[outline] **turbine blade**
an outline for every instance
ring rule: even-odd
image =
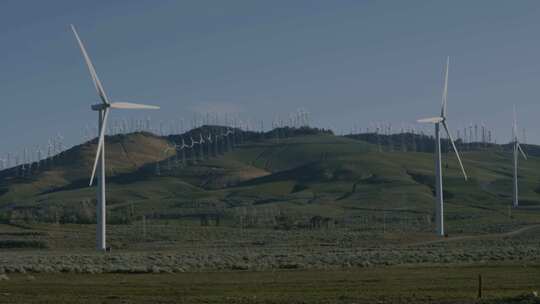
[[[104,144],[105,136],[107,121],[109,110],[105,109],[103,120],[102,128],[98,139],[98,145],[96,155],[94,162],[92,173],[89,185],[91,186],[93,183],[94,178],[100,156],[101,155],[102,147]]]
[[[448,55],[444,72],[444,82],[443,89],[442,100],[441,117],[445,118],[447,113],[447,105],[448,85],[448,81],[449,61],[449,57]]]
[[[517,122],[516,107],[514,103],[513,108],[513,122],[512,131],[513,138],[516,142],[517,140]]]
[[[518,149],[521,153],[524,159],[527,160],[527,157],[520,144],[517,142],[517,145]]]
[[[99,96],[103,103],[108,104],[108,99],[101,83],[89,56],[87,53],[83,43],[78,34],[74,26],[75,25],[71,25],[72,30],[77,40],[82,53],[90,73],[95,87],[97,91]]]
[[[439,123],[444,119],[441,117],[434,117],[430,118],[426,118],[417,120],[417,122],[422,123]]]
[[[451,132],[450,132],[447,124],[446,121],[443,121],[442,123],[450,141],[457,158],[462,172],[465,180],[469,179],[468,178],[461,160],[459,153],[452,137]]]
[[[160,107],[158,106],[148,105],[132,103],[124,102],[114,102],[110,104],[111,109],[112,108],[119,109],[160,109]]]

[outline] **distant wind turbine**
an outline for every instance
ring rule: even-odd
[[[513,208],[519,208],[518,185],[518,162],[519,154],[521,154],[526,161],[527,157],[520,145],[518,137],[517,118],[515,105],[514,104],[513,130],[512,128],[513,134],[513,157],[514,162],[513,183]]]
[[[190,135],[191,146],[190,144],[189,148],[193,148],[195,144],[198,144],[198,142],[195,142],[192,136]]]
[[[106,206],[105,171],[105,133],[107,129],[107,119],[111,109],[159,109],[159,107],[125,102],[110,102],[100,81],[92,63],[78,34],[74,26],[70,25],[78,43],[82,53],[101,102],[91,106],[92,110],[98,111],[99,115],[98,125],[99,127],[98,146],[89,185],[92,185],[96,171],[98,171],[97,204],[96,208],[97,222],[97,229],[96,233],[97,243],[97,250],[106,251]]]
[[[431,123],[435,124],[435,150],[436,196],[436,217],[437,233],[440,237],[445,235],[444,226],[444,213],[443,190],[442,176],[441,157],[441,146],[440,129],[441,123],[444,128],[455,153],[465,180],[468,178],[463,166],[459,153],[456,147],[447,123],[447,104],[449,57],[447,59],[444,74],[444,82],[442,98],[442,107],[440,116],[436,117],[421,119],[417,122],[424,123]]]

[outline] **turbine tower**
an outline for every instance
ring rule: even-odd
[[[513,208],[519,208],[518,187],[518,162],[519,154],[521,154],[526,161],[527,157],[519,143],[518,134],[517,121],[515,104],[514,107],[513,131],[513,159],[514,163],[513,182]]]
[[[435,126],[435,172],[436,178],[435,182],[436,186],[436,216],[437,234],[440,236],[445,236],[444,225],[444,210],[443,191],[441,159],[441,148],[440,127],[443,126],[455,153],[465,180],[468,178],[463,166],[459,153],[456,147],[447,123],[447,103],[449,56],[447,58],[444,74],[444,82],[442,98],[442,105],[440,117],[435,117],[417,120],[421,123],[433,123]]]
[[[159,109],[159,107],[146,105],[123,102],[110,102],[100,81],[91,61],[79,36],[74,26],[70,25],[74,34],[82,53],[101,102],[91,106],[91,109],[98,112],[98,119],[99,133],[97,150],[89,185],[92,186],[96,170],[98,173],[97,201],[96,211],[97,221],[97,229],[96,233],[97,243],[97,250],[106,251],[106,206],[105,171],[105,134],[107,127],[107,119],[111,109]]]

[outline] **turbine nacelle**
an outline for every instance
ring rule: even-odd
[[[110,104],[100,103],[98,104],[91,105],[91,109],[94,111],[101,111],[105,110],[105,109],[110,107]]]

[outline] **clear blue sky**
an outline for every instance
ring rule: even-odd
[[[96,115],[89,106],[99,101],[68,24],[75,23],[107,91],[113,100],[140,102],[162,105],[162,110],[155,112],[136,112],[116,111],[111,118],[151,116],[153,121],[190,120],[195,112],[215,111],[237,113],[243,118],[264,119],[267,127],[275,115],[285,116],[301,107],[306,108],[319,126],[349,130],[355,122],[365,128],[370,122],[387,121],[399,127],[403,123],[413,124],[417,118],[431,116],[439,111],[443,63],[447,55],[451,56],[449,96],[449,119],[454,130],[472,122],[484,122],[494,127],[499,141],[508,141],[511,131],[512,104],[516,102],[521,126],[527,128],[528,141],[540,143],[540,134],[534,134],[538,126],[540,74],[540,1],[345,1],[233,1],[20,1],[3,0],[0,9],[0,122],[0,157],[28,146],[44,145],[51,136],[61,131],[69,145],[80,143],[83,127],[96,124]]]

